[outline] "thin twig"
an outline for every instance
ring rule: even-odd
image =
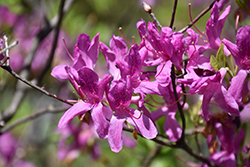
[[[49,55],[49,57],[45,66],[40,74],[37,79],[38,83],[40,83],[40,82],[48,70],[51,66],[54,56],[58,41],[58,38],[59,34],[62,21],[62,19],[64,15],[64,10],[63,10],[64,8],[65,0],[61,0],[61,2],[59,10],[59,18],[55,28],[55,32],[52,45],[51,51]]]
[[[171,22],[169,27],[172,29],[173,27],[175,16],[176,11],[178,2],[178,0],[175,0],[174,5],[172,12]]]
[[[177,140],[177,144],[180,143],[180,144],[184,142],[185,142],[185,135],[186,123],[185,118],[182,107],[179,101],[177,100],[179,99],[178,96],[176,89],[176,78],[175,67],[176,66],[172,65],[171,70],[171,74],[170,78],[171,76],[172,85],[174,93],[175,98],[177,102],[177,106],[179,111],[182,123],[182,131],[181,138],[180,138],[178,142]]]
[[[157,27],[158,26],[161,30],[162,27],[158,20],[157,19],[152,11],[152,7],[146,3],[144,1],[142,4],[145,12],[149,13],[151,17],[154,21]]]
[[[8,50],[14,47],[18,44],[18,41],[15,41],[9,45],[8,45],[7,49],[6,47],[1,50],[0,49],[0,54],[2,54],[6,52]]]
[[[204,16],[213,6],[216,1],[217,1],[219,0],[215,0],[205,9],[192,21],[185,27],[178,32],[184,33],[188,28],[189,28],[193,26],[193,24],[195,24],[202,16],[203,18],[203,14]]]
[[[52,106],[49,106],[36,112],[28,116],[21,118],[14,122],[8,125],[7,125],[0,130],[0,135],[8,131],[9,131],[14,128],[23,123],[26,123],[28,121],[33,120],[37,118],[42,115],[49,113],[56,114],[54,113],[59,113],[68,109],[64,107],[58,107],[56,108]]]
[[[37,49],[40,43],[55,27],[58,22],[59,17],[58,14],[50,20],[50,22],[46,21],[46,26],[41,29],[40,31],[32,41],[31,48],[24,61],[24,67],[25,67],[20,73],[20,77],[23,78],[28,78],[30,74],[30,70],[31,64]],[[3,111],[2,112],[0,116],[0,124],[3,125],[13,117],[22,101],[23,100],[27,90],[30,87],[25,86],[21,81],[18,81],[16,86],[16,90],[14,94],[11,102],[8,108],[7,108]],[[67,2],[64,7],[64,13],[69,10],[74,0],[67,0]],[[34,85],[38,83],[37,80],[31,81]]]
[[[163,138],[161,136],[157,135],[157,137],[153,139],[150,140],[154,141],[159,144],[163,146],[169,146],[167,147],[177,148],[176,145],[172,144],[171,142],[167,142],[160,139],[158,138]],[[123,127],[123,130],[129,132],[133,133],[134,131],[134,129],[126,128],[128,127]],[[140,133],[136,134],[140,136],[143,137]]]
[[[150,139],[153,141],[162,146],[165,146],[173,148],[177,148],[185,150],[188,154],[192,156],[198,160],[205,163],[209,166],[214,167],[216,167],[216,165],[212,164],[209,160],[201,155],[195,153],[185,142],[184,140],[181,144],[179,143],[174,144],[170,142],[163,141],[161,137],[157,135],[157,137],[153,139]],[[134,130],[126,127],[123,127],[123,130],[128,132],[133,133]],[[140,136],[143,137],[140,133],[136,134]]]
[[[162,148],[162,146],[158,145],[157,144],[156,150],[147,158],[145,163],[144,163],[143,167],[148,167],[156,156],[159,154]]]
[[[55,99],[64,103],[66,103],[70,105],[74,105],[72,103],[66,100],[61,98],[54,94],[50,93],[44,89],[28,81],[24,78],[23,78],[16,73],[8,66],[2,66],[2,68],[9,72],[12,76],[13,76],[27,85],[41,92],[46,95]]]

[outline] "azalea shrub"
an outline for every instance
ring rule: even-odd
[[[15,38],[21,38],[18,44],[9,42],[7,33],[2,35],[0,42],[1,53],[0,58],[2,69],[6,71],[19,80],[16,89],[14,102],[19,103],[29,88],[21,86],[21,82],[53,99],[57,102],[45,102],[45,109],[29,115],[23,118],[15,118],[19,104],[2,110],[1,122],[0,150],[1,164],[8,166],[36,166],[25,160],[24,155],[17,154],[18,147],[26,150],[9,131],[18,125],[46,114],[64,112],[60,118],[56,117],[52,120],[58,124],[53,130],[55,134],[59,134],[57,155],[53,155],[66,166],[71,164],[77,159],[81,159],[82,153],[91,155],[91,162],[101,160],[103,145],[108,144],[109,151],[120,154],[125,146],[127,150],[136,148],[143,149],[140,142],[151,141],[155,144],[145,160],[139,165],[150,166],[155,159],[171,157],[181,161],[173,166],[223,166],[227,167],[250,166],[250,158],[249,154],[250,144],[248,130],[250,118],[250,82],[249,78],[250,66],[250,26],[244,24],[250,12],[250,1],[244,1],[236,0],[237,8],[233,6],[229,0],[208,1],[207,7],[195,20],[191,14],[191,5],[189,5],[189,15],[190,23],[185,27],[174,27],[175,12],[178,12],[178,1],[173,2],[173,11],[170,26],[162,26],[153,12],[153,8],[159,1],[150,1],[137,8],[144,11],[146,15],[152,17],[151,21],[139,18],[134,28],[139,34],[136,40],[128,38],[120,27],[120,36],[113,34],[108,44],[100,40],[101,32],[96,32],[91,36],[86,33],[82,32],[73,43],[70,38],[60,26],[67,1],[61,0],[56,24],[48,21],[47,26],[41,27],[38,20],[25,23],[30,25],[27,34],[20,33],[24,28],[21,20],[33,19],[29,16],[17,16],[9,11],[7,7],[2,7],[0,21],[10,27],[14,27],[13,32]],[[227,30],[225,23],[231,11],[234,15],[235,30]],[[206,32],[201,32],[196,25],[197,21],[202,18],[204,13],[210,16],[203,28]],[[47,86],[40,87],[42,80],[47,77],[51,78],[48,82],[53,89],[47,91]],[[166,148],[171,151],[179,150],[175,156],[160,151]],[[233,36],[234,40],[229,36],[222,37],[223,31],[235,32]],[[35,52],[28,51],[36,41]],[[190,3],[199,6],[200,1],[194,1]],[[58,40],[61,36],[67,36],[62,40]],[[24,47],[15,49],[19,45]],[[104,159],[100,162],[105,164]]]

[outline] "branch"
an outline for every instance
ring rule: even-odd
[[[20,77],[23,78],[28,78],[30,74],[30,67],[36,51],[40,43],[54,28],[58,22],[59,18],[58,14],[53,18],[52,18],[50,22],[46,22],[46,26],[41,29],[40,31],[32,41],[31,48],[25,59],[24,63],[24,67],[25,67],[20,73]],[[19,82],[17,82],[15,94],[14,94],[11,102],[8,108],[3,111],[2,112],[0,116],[0,125],[2,125],[2,126],[13,117],[17,110],[24,97],[26,94],[26,92],[29,87],[25,86],[20,80]],[[64,14],[67,10],[68,11],[74,0],[67,0],[67,2],[64,7]],[[32,82],[34,85],[37,84],[37,79]]]
[[[156,156],[159,154],[162,148],[162,146],[158,145],[157,145],[156,149],[149,157],[149,159],[148,157],[146,161],[143,166],[144,167],[148,167]]]
[[[31,87],[41,92],[46,95],[55,99],[64,103],[66,103],[70,105],[74,105],[72,103],[66,100],[61,98],[54,94],[50,93],[44,89],[28,81],[24,78],[23,78],[16,73],[8,66],[3,66],[1,67],[10,73],[10,74],[19,80]]]
[[[64,8],[65,0],[61,0],[61,2],[59,10],[59,16],[58,21],[55,28],[55,32],[53,40],[53,42],[50,54],[49,53],[49,57],[45,66],[40,74],[37,79],[38,83],[40,83],[42,79],[48,70],[51,66],[54,56],[58,41],[58,38],[59,34],[62,21],[62,19],[64,15],[64,10],[63,10]]]
[[[149,13],[151,17],[154,21],[157,27],[158,26],[161,30],[162,27],[158,20],[157,19],[152,11],[152,7],[146,3],[144,1],[142,4],[145,12]]]
[[[169,146],[167,147],[177,148],[176,145],[175,145],[170,142],[168,142],[158,139],[163,137],[160,136],[158,134],[157,137],[153,139],[150,140],[154,141],[159,144],[163,146]],[[123,127],[123,130],[129,132],[133,133],[134,129],[126,128],[128,127]],[[140,136],[143,138],[145,138],[139,133],[136,134]]]
[[[9,131],[19,125],[23,123],[26,123],[28,121],[33,120],[37,118],[42,115],[49,113],[55,114],[67,110],[67,108],[63,107],[58,107],[56,108],[52,106],[49,106],[36,112],[26,117],[21,118],[14,122],[8,125],[7,125],[0,130],[0,135],[8,131]]]
[[[171,143],[173,142],[169,142],[163,141],[161,136],[157,135],[157,137],[153,139],[150,139],[153,141],[162,146],[165,146],[173,148],[179,148],[185,150],[187,153],[195,158],[200,161],[207,164],[207,165],[212,167],[216,167],[216,165],[212,164],[209,160],[201,155],[195,153],[185,142],[184,140],[181,144],[177,142],[176,143],[176,144]],[[123,130],[128,132],[133,133],[134,130],[126,127],[123,127]],[[136,134],[140,136],[143,138],[145,138],[139,133]]]
[[[172,15],[171,22],[169,27],[172,29],[173,27],[175,16],[176,11],[177,7],[178,0],[175,0],[174,6],[172,11]]]
[[[219,0],[215,0],[205,9],[192,21],[185,27],[178,32],[184,33],[187,29],[191,27],[202,17],[204,16],[202,15],[205,15],[213,6],[216,1],[217,1]]]
[[[182,144],[180,143],[185,142],[185,135],[186,123],[185,118],[182,107],[179,101],[177,100],[179,99],[178,96],[176,89],[176,78],[175,67],[176,66],[172,65],[171,70],[171,74],[170,78],[171,76],[172,85],[174,93],[175,98],[177,102],[178,111],[179,111],[182,123],[182,131],[181,138],[177,141],[177,145],[178,143]]]

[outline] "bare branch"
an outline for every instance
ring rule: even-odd
[[[59,18],[59,14],[57,14],[51,21],[46,23],[46,26],[41,29],[40,31],[32,41],[31,48],[25,59],[24,64],[25,68],[20,72],[20,78],[28,78],[30,74],[30,67],[36,51],[41,41],[54,29],[58,22]],[[26,95],[26,92],[29,87],[21,83],[25,80],[22,81],[18,81],[16,86],[16,90],[11,102],[8,108],[3,111],[2,112],[0,116],[0,124],[3,125],[13,117],[13,116],[16,112],[25,95]],[[64,13],[69,10],[74,0],[67,0],[63,9],[65,9],[63,11]],[[34,85],[38,84],[37,80],[35,80],[31,83]],[[12,75],[14,74],[12,70],[10,71]],[[40,90],[42,89],[38,87]]]
[[[176,11],[177,7],[178,0],[175,0],[174,5],[172,12],[171,22],[169,27],[172,29],[173,27],[175,16]]]
[[[0,135],[8,131],[9,131],[14,128],[21,124],[26,123],[28,121],[34,120],[34,119],[38,118],[38,117],[48,113],[54,114],[62,112],[68,109],[64,107],[58,107],[56,108],[52,106],[49,106],[36,112],[26,117],[21,118],[14,122],[8,125],[7,125],[0,130]]]
[[[8,66],[2,66],[2,68],[9,72],[12,76],[13,76],[27,85],[41,92],[46,95],[55,99],[64,103],[66,103],[70,105],[74,105],[72,103],[66,100],[61,98],[54,94],[50,93],[44,89],[28,81],[24,78],[23,78],[16,73]]]
[[[143,3],[143,7],[145,12],[149,13],[151,17],[159,28],[162,28],[161,24],[159,22],[152,11],[152,7],[146,3],[144,1]]]
[[[5,45],[5,49],[4,47],[1,51],[0,49],[0,54],[2,54],[6,52],[8,50],[14,47],[18,44],[18,41],[15,41],[9,45],[8,46],[7,48]]]
[[[219,0],[215,0],[205,9],[192,21],[185,27],[178,32],[184,33],[187,29],[191,27],[202,17],[204,16],[202,15],[205,15],[213,6],[216,1],[217,1]]]
[[[151,155],[150,153],[149,159],[148,157],[145,163],[144,163],[143,167],[148,167],[156,156],[159,154],[162,148],[162,146],[158,145],[157,145],[156,149]]]
[[[53,41],[51,52],[50,51],[49,57],[45,66],[40,74],[37,79],[38,83],[40,83],[40,82],[48,70],[51,66],[54,56],[58,41],[58,38],[59,34],[62,21],[62,20],[64,13],[63,9],[64,9],[65,0],[61,0],[61,2],[59,10],[59,16],[58,21],[55,28],[55,32],[54,36]]]

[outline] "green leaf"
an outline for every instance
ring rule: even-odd
[[[217,66],[219,66],[217,61],[215,57],[212,55],[210,58],[210,63],[215,71],[219,71],[219,67]]]
[[[218,66],[219,69],[226,66],[226,59],[223,48],[224,44],[222,42],[219,49],[217,52],[216,58]]]

